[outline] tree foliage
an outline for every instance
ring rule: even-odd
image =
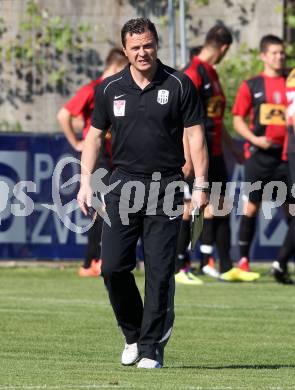
[[[250,49],[246,44],[242,44],[237,53],[224,60],[218,67],[218,71],[221,83],[223,87],[227,102],[227,105],[225,113],[225,124],[228,131],[232,132],[232,119],[231,110],[234,102],[235,96],[241,83],[243,80],[254,76],[258,74],[262,71],[262,63],[259,58],[259,53],[258,49]]]
[[[6,96],[0,102],[8,101],[17,108],[18,101],[27,102],[32,102],[35,96],[50,92],[62,94],[68,94],[70,85],[74,82],[72,73],[88,75],[89,68],[85,64],[97,66],[102,63],[97,53],[90,49],[91,38],[90,33],[90,26],[85,24],[73,25],[62,17],[53,15],[45,8],[41,8],[37,0],[29,0],[26,5],[23,21],[18,24],[16,34],[8,37],[8,29],[3,19],[0,19],[0,51],[4,60],[0,72],[0,85]]]

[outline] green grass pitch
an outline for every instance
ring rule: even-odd
[[[165,367],[160,370],[140,370],[135,367],[122,367],[119,363],[124,341],[117,326],[101,279],[80,279],[75,268],[56,269],[36,267],[38,268],[0,268],[0,390],[27,389],[156,389],[219,390],[256,389],[268,389],[272,390],[295,389],[295,287],[275,284],[270,276],[263,276],[258,283],[240,284],[223,283],[203,278],[207,282],[202,286],[177,286],[176,297],[176,319],[173,334],[166,348]],[[142,291],[144,282],[143,276],[139,273],[136,278]]]

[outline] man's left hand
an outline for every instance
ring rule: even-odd
[[[193,190],[192,194],[191,203],[191,211],[194,209],[204,209],[209,202],[209,196],[208,192],[206,192],[198,190]]]

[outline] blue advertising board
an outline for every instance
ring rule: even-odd
[[[285,213],[281,207],[277,207],[273,202],[264,202],[263,209],[261,208],[256,221],[256,229],[251,248],[250,258],[254,260],[272,260],[276,258],[279,249],[283,241],[287,231],[287,225],[285,217]],[[232,247],[231,252],[233,260],[239,260],[238,240],[240,220],[242,212],[241,202],[243,199],[242,194],[240,191],[241,183],[244,179],[244,165],[234,164],[230,154],[225,154],[229,177],[232,183],[236,183],[235,199],[234,199],[232,211],[230,215],[231,235],[231,243]]]
[[[52,195],[52,178],[55,167],[60,159],[67,156],[75,155],[63,135],[0,134],[0,197],[1,201],[0,212],[0,259],[56,259],[83,258],[87,239],[86,234],[77,234],[67,228],[61,221],[57,213],[44,205],[53,204]],[[63,204],[69,202],[77,196],[78,182],[60,192]],[[70,177],[79,172],[79,166],[74,164],[68,164],[63,171],[63,177]],[[87,223],[80,210],[74,210],[74,217],[80,225]]]
[[[25,133],[1,133],[0,138],[0,259],[43,259],[58,260],[83,258],[88,235],[70,227],[73,226],[86,227],[89,223],[89,219],[85,217],[77,207],[71,207],[78,191],[80,166],[79,165],[79,155],[75,154],[62,134],[41,135]],[[273,259],[276,255],[287,229],[287,226],[280,209],[273,209],[272,219],[266,219],[260,213],[252,250],[252,258],[260,260]],[[237,245],[240,216],[236,214],[238,205],[236,201],[231,215],[232,245],[232,254],[235,261],[238,256]],[[54,180],[56,169],[62,160],[67,162],[60,166],[61,183],[57,183],[60,206],[64,205],[67,210],[67,220],[72,222],[66,223],[55,207]],[[239,191],[239,183],[243,178],[243,166],[233,164],[227,152],[226,154],[231,180],[237,184],[236,195]],[[70,184],[66,186],[60,185],[75,177]]]

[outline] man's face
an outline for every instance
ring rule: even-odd
[[[133,34],[127,33],[126,36],[124,52],[128,59],[131,65],[137,70],[141,72],[147,72],[153,68],[156,62],[157,56],[157,46],[156,41],[153,34],[148,30],[141,34]]]
[[[264,63],[264,65],[276,71],[280,71],[283,67],[284,66],[285,54],[284,46],[280,44],[270,44],[268,47],[266,52],[262,52],[261,54],[261,58]]]

